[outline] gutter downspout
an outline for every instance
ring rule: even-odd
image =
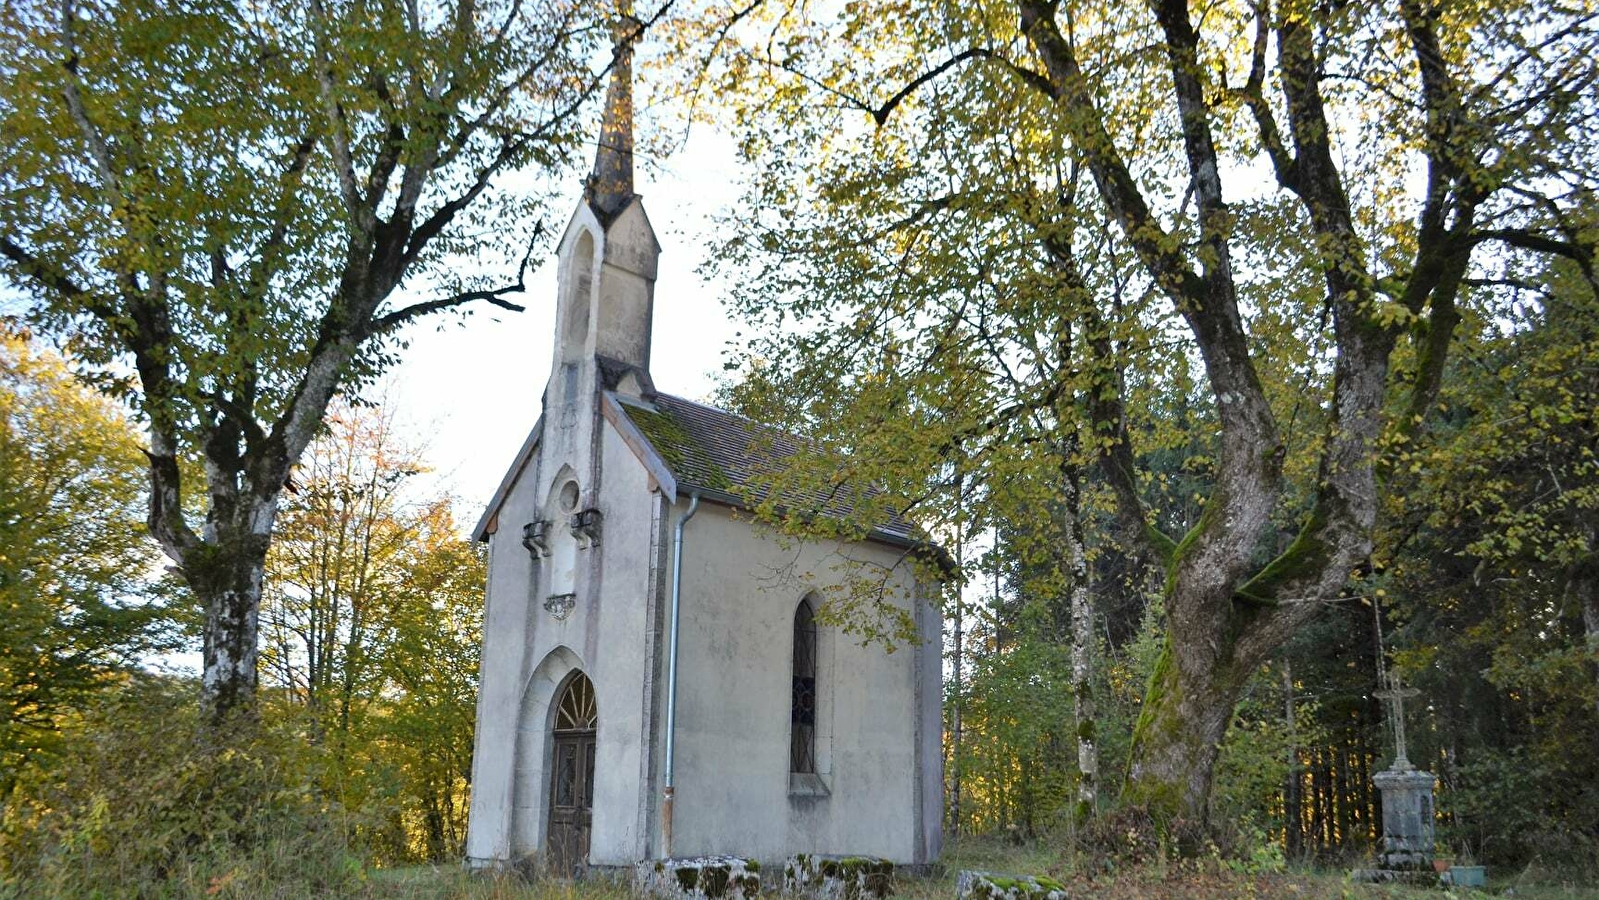
[[[674,760],[679,622],[681,594],[682,559],[684,526],[695,514],[700,501],[699,492],[691,492],[689,508],[675,526],[673,556],[673,579],[671,587],[670,634],[668,657],[668,676],[666,709],[663,804],[662,809],[662,839],[661,858],[670,858],[672,850],[672,833],[674,794]]]

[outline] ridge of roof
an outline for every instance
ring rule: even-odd
[[[704,402],[655,391],[641,398],[608,390],[603,392],[622,421],[611,423],[631,442],[641,438],[650,457],[647,465],[662,466],[671,479],[661,485],[679,493],[699,493],[716,502],[744,510],[761,501],[769,489],[753,479],[772,472],[774,462],[798,452],[809,438]],[[499,511],[540,443],[545,419],[541,414],[471,534],[474,541],[485,541],[496,528]],[[923,537],[914,524],[893,513],[889,520],[872,527],[864,538],[914,550],[931,552],[946,572],[954,565],[943,548]],[[809,506],[824,515],[846,517],[856,509],[852,491],[828,493],[813,489],[781,506]],[[762,435],[771,438],[770,447],[756,448],[754,439]],[[881,492],[868,489],[867,497]]]

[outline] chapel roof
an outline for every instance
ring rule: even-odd
[[[657,391],[646,401],[615,394],[620,409],[648,442],[677,481],[679,493],[696,492],[741,507],[767,499],[770,475],[780,472],[785,462],[803,449],[806,439],[723,409]],[[825,516],[844,517],[853,512],[863,490],[856,487],[832,490],[812,489],[781,500],[784,507],[813,510]],[[912,523],[896,515],[873,528],[868,537],[906,546],[926,545]],[[880,495],[880,490],[865,489],[868,497]]]

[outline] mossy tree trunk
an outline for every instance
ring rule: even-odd
[[[1281,488],[1275,460],[1264,461],[1265,470],[1228,476],[1229,458],[1246,451],[1224,445],[1222,475],[1201,519],[1171,554],[1166,596],[1167,644],[1150,681],[1135,734],[1126,795],[1160,813],[1205,821],[1218,747],[1247,680],[1283,642],[1309,620],[1320,601],[1336,597],[1370,551],[1377,512],[1376,445],[1392,340],[1384,332],[1357,322],[1338,326],[1342,351],[1335,365],[1332,422],[1321,464],[1316,502],[1290,546],[1262,569],[1255,569],[1250,558]]]
[[[1137,754],[1132,761],[1124,799],[1170,816],[1202,817],[1206,816],[1218,749],[1235,706],[1239,689],[1230,673],[1200,666],[1185,676],[1178,666],[1173,640],[1168,638],[1151,678],[1134,735]]]
[[[1316,23],[1299,14],[1260,18],[1257,46],[1275,37],[1286,130],[1278,128],[1275,105],[1263,96],[1268,56],[1257,52],[1245,99],[1280,186],[1296,198],[1315,238],[1335,351],[1326,432],[1311,506],[1288,548],[1262,568],[1255,556],[1284,505],[1283,445],[1252,354],[1231,262],[1234,223],[1223,194],[1197,27],[1184,0],[1161,0],[1152,5],[1169,66],[1171,101],[1179,114],[1199,226],[1197,252],[1187,253],[1152,211],[1097,102],[1052,3],[1017,0],[1023,31],[1044,69],[1033,84],[1067,111],[1062,127],[1147,275],[1167,295],[1194,339],[1215,405],[1221,443],[1214,485],[1199,520],[1178,543],[1156,529],[1143,506],[1125,421],[1116,349],[1091,309],[1086,315],[1094,385],[1089,404],[1100,468],[1117,499],[1124,536],[1164,563],[1167,646],[1153,675],[1134,737],[1125,795],[1161,817],[1206,820],[1217,752],[1247,678],[1328,599],[1336,597],[1369,553],[1377,510],[1377,447],[1391,354],[1400,332],[1382,313],[1369,248],[1353,221],[1320,89]],[[1403,5],[1404,24],[1421,68],[1417,97],[1429,110],[1438,111],[1426,150],[1435,172],[1418,230],[1415,265],[1383,290],[1424,323],[1421,354],[1399,439],[1413,435],[1434,397],[1455,323],[1454,300],[1467,266],[1476,207],[1484,199],[1459,161],[1445,110],[1455,107],[1460,89],[1437,55],[1437,22],[1414,4]],[[1043,241],[1073,290],[1092,295],[1080,278],[1068,242],[1056,235]]]

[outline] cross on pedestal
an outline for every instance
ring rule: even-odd
[[[1404,687],[1398,673],[1391,673],[1387,676],[1388,688],[1374,693],[1375,698],[1390,701],[1392,705],[1390,716],[1393,720],[1396,745],[1396,756],[1392,768],[1401,769],[1408,769],[1412,767],[1407,755],[1405,727],[1404,698],[1418,696],[1420,692],[1415,688]]]

